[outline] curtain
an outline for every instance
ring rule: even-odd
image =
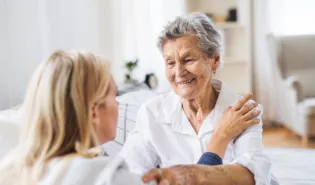
[[[267,34],[269,33],[268,10],[268,1],[254,0],[252,8],[253,12],[253,85],[255,98],[259,103],[263,105],[264,109],[263,119],[264,121],[264,127],[271,127],[276,119],[277,101],[275,101],[277,97],[275,88],[277,84],[275,80],[276,69],[273,65],[272,61],[269,54],[269,50],[267,40]]]
[[[110,33],[110,29],[106,29],[100,30],[101,22],[108,26],[110,7],[109,5],[111,1],[95,0],[53,0],[30,0],[26,1],[18,0],[0,0],[0,20],[1,27],[0,32],[1,38],[0,47],[1,51],[0,64],[1,72],[0,85],[0,109],[11,107],[22,103],[30,77],[38,64],[49,56],[54,51],[58,49],[67,49],[86,50],[111,57],[109,52],[111,47]],[[101,18],[100,14],[104,15]]]

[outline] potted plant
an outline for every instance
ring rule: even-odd
[[[138,61],[140,60],[136,59],[135,60],[131,60],[126,62],[125,65],[126,70],[125,79],[125,83],[136,83],[136,80],[133,79],[132,74],[133,70],[138,66]]]

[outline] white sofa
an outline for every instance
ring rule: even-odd
[[[118,127],[116,131],[116,137],[114,141],[113,142],[109,142],[103,145],[104,148],[106,153],[111,156],[114,156],[118,154],[122,148],[122,147],[126,140],[129,133],[135,126],[137,115],[139,109],[142,104],[143,103],[149,99],[157,95],[157,94],[152,91],[148,90],[139,90],[141,91],[136,91],[127,93],[117,97],[117,101],[119,102],[119,112]]]
[[[20,118],[20,112],[17,110],[14,109],[10,110],[0,111],[0,160],[6,155],[8,151],[9,151],[13,148],[18,144],[18,134]]]
[[[306,147],[310,136],[315,136],[315,35],[285,36],[279,36],[269,35],[268,38],[270,52],[274,67],[276,68],[275,73],[276,86],[274,92],[277,93],[277,121],[279,121],[285,126],[301,136],[302,136],[302,145]]]

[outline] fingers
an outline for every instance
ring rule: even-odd
[[[234,105],[232,110],[237,111],[243,107],[251,98],[252,100],[253,94],[249,93],[251,94],[248,94],[237,102],[235,106]]]
[[[254,109],[246,113],[243,117],[245,121],[251,120],[256,117],[260,115],[261,111],[260,110],[256,110]]]
[[[256,102],[249,104],[242,107],[239,111],[241,114],[242,115],[244,115],[251,111],[256,107],[258,106],[258,103]]]
[[[160,180],[162,174],[162,170],[160,169],[153,169],[151,170],[144,175],[143,174],[142,181],[145,183],[149,183],[151,181],[155,180],[159,181],[159,178]]]
[[[229,105],[227,109],[224,111],[227,112],[233,109],[233,106]]]
[[[172,184],[171,181],[172,177],[171,173],[168,173],[164,170],[166,169],[153,169],[148,172],[142,177],[142,181],[145,183],[151,183],[149,182],[153,181],[157,182],[158,185],[168,185]]]
[[[249,127],[259,123],[260,121],[260,119],[259,118],[255,118],[255,119],[250,120],[246,122],[247,128],[245,129],[249,128]]]

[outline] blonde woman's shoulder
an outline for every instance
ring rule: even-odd
[[[88,159],[80,157],[77,157],[72,159],[63,169],[59,168],[62,162],[60,161],[55,161],[49,166],[46,177],[41,181],[40,185],[49,184],[72,185],[87,185],[85,184],[94,185],[122,185],[126,184],[135,185],[142,185],[143,183],[140,176],[134,174],[129,171],[127,166],[125,162],[122,158],[118,157],[113,158],[107,157],[99,157]],[[59,175],[54,175],[57,173]]]

